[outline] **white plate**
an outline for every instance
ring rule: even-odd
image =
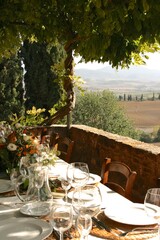
[[[51,209],[51,203],[49,202],[31,202],[33,203],[28,203],[24,205],[20,208],[20,212],[23,214],[30,216],[45,216],[49,214]]]
[[[7,240],[32,240],[42,240],[49,236],[52,232],[52,227],[49,223],[39,219],[29,218],[12,218],[0,222],[0,239]]]
[[[5,193],[11,191],[15,190],[14,189],[12,185],[10,180],[6,180],[0,179],[0,193]]]
[[[147,215],[144,209],[144,204],[132,204],[134,205],[124,207],[120,206],[115,206],[117,207],[112,206],[109,207],[104,210],[104,214],[109,218],[113,220],[124,224],[135,225],[151,225],[156,224],[156,221],[152,218],[148,216]]]
[[[90,173],[90,176],[88,181],[87,184],[92,184],[99,183],[101,181],[101,177],[99,175],[93,174]]]

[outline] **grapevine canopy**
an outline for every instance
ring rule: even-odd
[[[8,57],[13,53],[17,51],[25,39],[33,41],[56,44],[58,41],[64,48],[67,56],[64,63],[65,74],[64,83],[64,88],[67,94],[67,104],[49,121],[45,124],[51,124],[72,110],[74,106],[74,95],[72,79],[73,73],[73,54],[82,56],[82,61],[88,62],[89,61],[108,62],[114,67],[128,67],[134,62],[143,63],[146,56],[146,52],[150,52],[159,51],[160,35],[160,23],[159,19],[160,13],[160,0],[124,0],[122,1],[116,0],[31,0],[27,1],[23,0],[0,0],[0,60],[4,57]]]
[[[160,13],[160,1],[156,0],[123,0],[125,1],[111,0],[51,0],[47,1],[41,0],[32,0],[28,1],[22,0],[1,0],[0,3],[0,54],[1,57],[9,57],[10,54],[18,49],[24,39],[30,39],[30,41],[61,42],[66,48],[69,46],[75,54],[79,54],[85,62],[92,61],[104,62],[109,61],[112,66],[129,66],[135,56],[135,60],[139,60],[138,55],[140,52],[142,57],[145,57],[145,52],[159,50],[160,34],[160,23],[159,19]]]

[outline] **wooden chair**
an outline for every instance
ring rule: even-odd
[[[46,128],[44,128],[43,130],[42,128],[41,135],[41,143],[43,143],[48,142],[50,147],[51,148],[53,148],[54,147],[59,136],[59,134],[53,131],[51,131]]]
[[[73,148],[74,142],[70,138],[61,136],[59,133],[53,131],[51,132],[46,128],[45,127],[41,133],[41,143],[45,143],[47,140],[49,143],[50,148],[56,148],[54,149],[60,151],[60,153],[59,157],[65,161],[69,163],[70,161],[71,156]]]
[[[111,159],[110,158],[106,158],[102,166],[101,173],[102,183],[109,187],[111,189],[120,194],[128,199],[131,199],[131,194],[134,182],[135,182],[136,177],[137,173],[136,172],[131,170],[125,163],[115,161],[111,161]]]
[[[72,150],[73,152],[74,140],[73,142],[70,138],[66,137],[59,136],[56,140],[55,146],[56,150],[60,151],[60,155],[59,157],[65,161],[69,163],[71,158]]]

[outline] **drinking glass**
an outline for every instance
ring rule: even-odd
[[[53,227],[56,231],[59,231],[60,235],[60,240],[63,240],[63,232],[71,228],[72,224],[73,216],[72,205],[70,204],[57,204],[59,205],[54,205],[49,216],[50,220],[50,222]]]
[[[11,170],[10,177],[11,183],[14,188],[15,193],[22,202],[25,202],[26,201],[26,197],[25,194],[23,198],[22,196],[24,191],[23,188],[25,182],[28,178],[26,174],[26,176],[22,175],[21,174],[19,170],[20,169],[14,168]]]
[[[19,170],[21,174],[21,175],[26,176],[28,173],[29,161],[27,157],[25,156],[26,157],[22,157],[20,160],[19,166]]]
[[[66,180],[63,176],[60,180],[61,180],[61,185],[62,187],[65,191],[65,202],[69,201],[68,200],[68,195],[67,197],[68,191],[71,187],[71,185],[67,180],[67,178]]]
[[[20,172],[15,168],[13,168],[10,173],[10,178],[12,186],[15,188],[15,186],[17,183],[17,179],[20,175]]]
[[[70,183],[72,187],[77,188],[81,187],[85,185],[86,185],[86,184],[89,179],[89,169],[87,164],[83,162],[73,162],[75,163],[71,163],[68,167],[67,172],[67,179]]]
[[[158,239],[160,240],[160,188],[152,188],[148,190],[145,197],[144,202],[145,212],[146,210],[147,215],[155,219],[158,225]]]
[[[35,186],[38,190],[38,201],[40,202],[41,201],[40,196],[40,188],[43,186],[45,175],[44,169],[41,167],[37,167],[35,170],[34,182]]]
[[[80,232],[81,238],[79,239],[83,240],[87,240],[88,238],[88,236],[92,228],[92,219],[90,215],[86,214],[82,215],[79,215],[77,219],[77,227],[79,234]]]
[[[75,189],[73,192],[72,197],[72,201],[73,209],[76,215],[83,214],[87,214],[91,216],[91,217],[95,215],[101,210],[101,206],[102,200],[101,193],[99,187],[94,185],[87,185],[79,189]]]

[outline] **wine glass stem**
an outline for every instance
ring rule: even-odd
[[[38,200],[40,203],[40,188],[38,188]]]
[[[60,231],[60,240],[63,240],[63,232]]]
[[[81,240],[88,240],[88,235],[82,235],[81,238]]]
[[[65,201],[66,203],[68,199],[67,196],[67,190],[65,190]]]

